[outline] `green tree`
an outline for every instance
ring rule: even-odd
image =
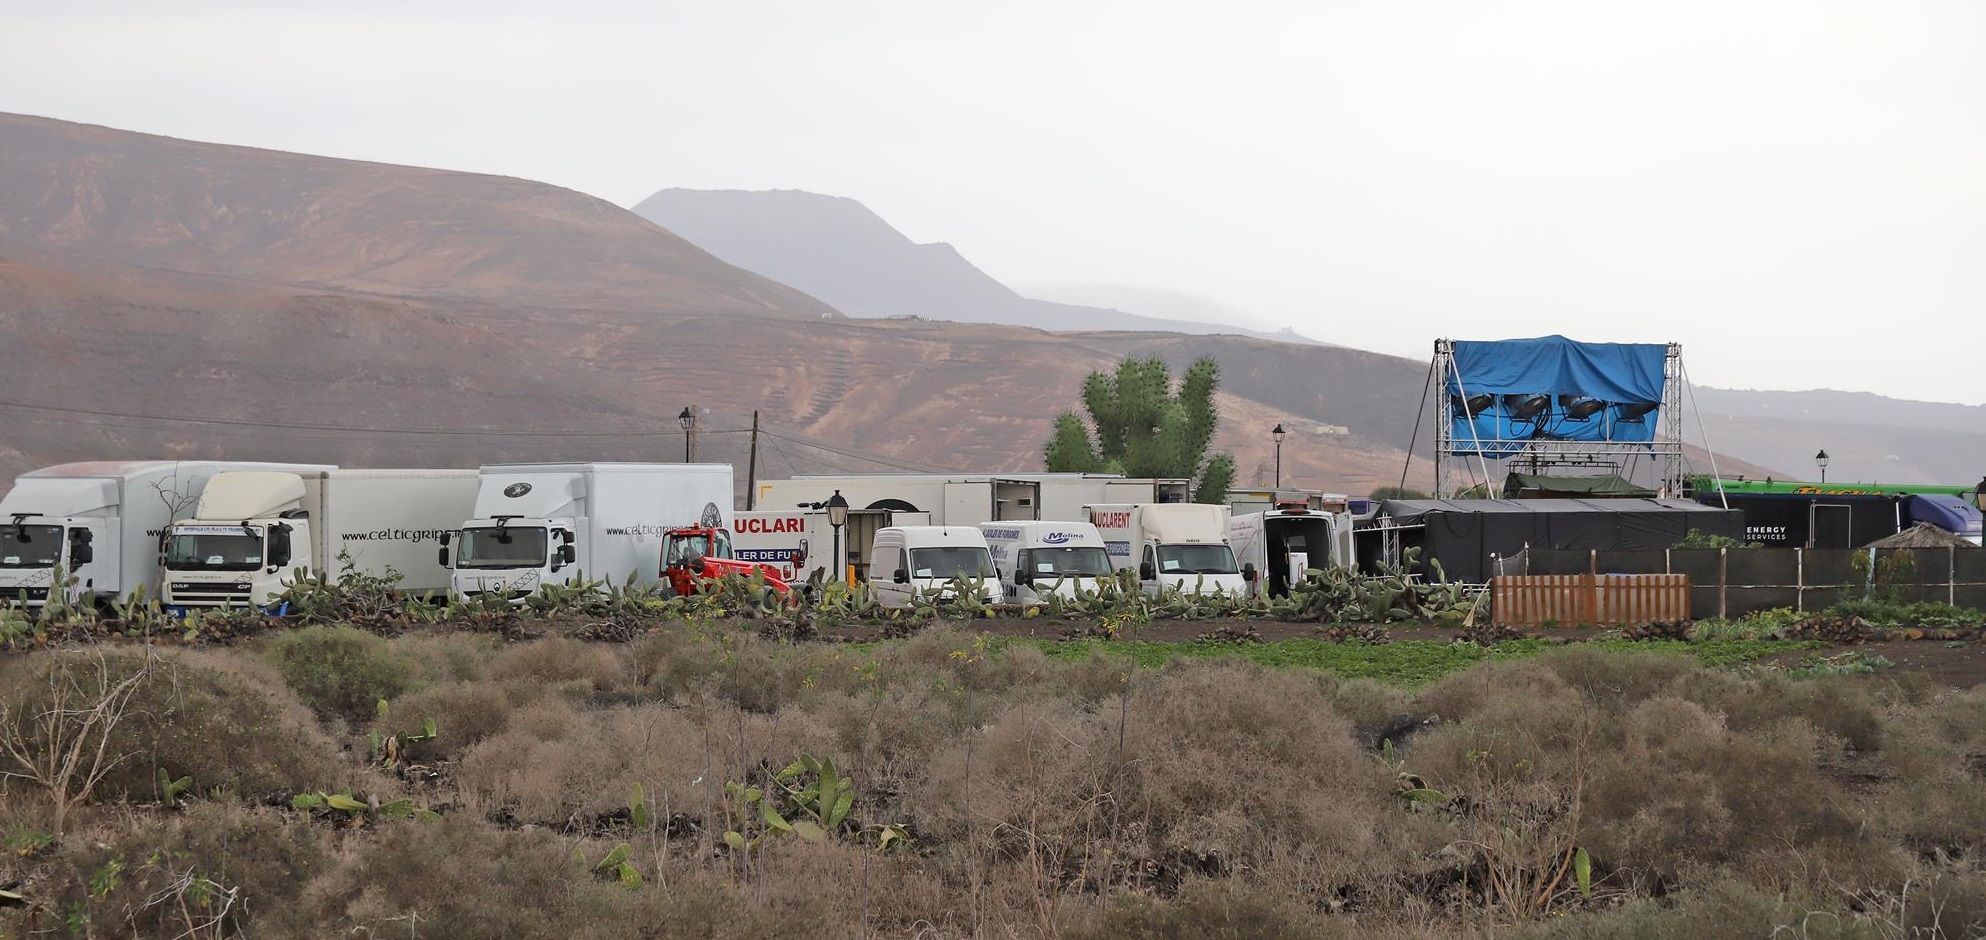
[[[1187,478],[1196,481],[1192,498],[1198,502],[1222,502],[1232,484],[1235,468],[1231,454],[1208,454],[1220,419],[1215,401],[1220,369],[1212,358],[1197,359],[1182,373],[1176,389],[1169,369],[1160,358],[1126,357],[1113,372],[1090,372],[1083,385],[1082,400],[1089,422],[1072,410],[1058,415],[1043,453],[1050,472],[1117,472],[1133,477]]]

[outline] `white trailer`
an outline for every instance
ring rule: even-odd
[[[541,584],[603,579],[646,586],[660,583],[662,536],[671,528],[697,524],[727,529],[733,492],[730,464],[565,463],[483,466],[472,510],[456,519],[452,559],[446,547],[442,554],[452,566],[452,591],[465,598],[496,592],[515,602],[537,591]]]
[[[797,508],[789,510],[762,510],[734,512],[732,530],[735,556],[739,560],[778,564],[793,585],[825,583],[836,575],[829,570],[837,553],[836,534],[824,510]],[[852,509],[839,535],[843,568],[840,576],[858,582],[866,580],[875,534],[887,526],[930,525],[931,513]]]
[[[1112,474],[1062,473],[927,474],[883,473],[875,474],[813,475],[759,482],[756,505],[772,510],[825,502],[833,492],[841,492],[853,511],[876,510],[929,514],[929,524],[955,526],[997,521],[1077,521],[1084,506],[1105,503],[1170,503],[1187,501],[1191,481],[1180,479],[1127,478]]]
[[[1039,603],[1052,595],[1074,597],[1079,590],[1096,592],[1102,581],[1112,578],[1114,571],[1104,541],[1095,526],[1086,522],[1029,522],[980,524],[979,529],[983,533],[1000,580],[1004,600],[1009,603],[1026,604]]]
[[[473,506],[478,475],[470,470],[374,469],[228,470],[208,480],[193,518],[166,528],[164,603],[175,608],[270,605],[294,581],[297,571],[321,573],[335,580],[347,571],[372,576],[400,575],[396,590],[411,594],[444,592],[449,585],[446,568],[437,564],[434,548]]]
[[[1243,575],[1226,540],[1230,512],[1226,506],[1210,504],[1103,504],[1086,507],[1086,517],[1101,533],[1114,568],[1136,571],[1143,590],[1153,595],[1173,588],[1190,593],[1239,593],[1247,590]]]
[[[1234,515],[1228,525],[1228,541],[1243,569],[1251,596],[1287,597],[1291,584],[1302,581],[1305,570],[1351,566],[1355,557],[1352,546],[1353,518],[1349,512],[1324,512],[1299,508]]]
[[[142,587],[154,597],[159,591],[160,540],[168,524],[191,516],[204,486],[215,473],[238,468],[278,468],[323,469],[310,466],[244,462],[155,460],[86,462],[57,465],[23,474],[0,502],[0,564],[0,602],[39,607],[47,600],[59,563],[69,584],[67,602],[108,604],[123,599]]]

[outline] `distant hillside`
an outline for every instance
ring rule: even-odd
[[[20,247],[87,256],[118,264],[216,275],[256,282],[396,295],[695,313],[728,313],[810,318],[834,315],[830,307],[793,289],[720,262],[701,249],[608,202],[558,187],[514,178],[362,162],[188,141],[27,116],[0,114],[0,239]]]
[[[635,212],[729,262],[809,293],[856,317],[918,316],[928,319],[1025,326],[1054,330],[1112,330],[1165,331],[1188,334],[1238,334],[1305,343],[1297,336],[1246,330],[1233,325],[1160,319],[1102,307],[1057,303],[1025,297],[978,269],[949,244],[916,244],[857,200],[794,190],[761,191],[664,189],[633,207]]]

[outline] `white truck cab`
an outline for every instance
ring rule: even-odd
[[[168,526],[161,541],[164,588],[160,597],[169,607],[268,606],[285,592],[299,570],[322,574],[336,581],[348,563],[354,573],[374,576],[399,575],[395,589],[407,594],[439,593],[447,588],[446,570],[435,564],[432,548],[471,504],[475,491],[475,471],[459,469],[318,469],[228,470],[209,478],[192,518]]]
[[[492,592],[518,604],[542,585],[611,578],[614,583],[653,587],[661,583],[660,554],[664,534],[672,528],[698,524],[727,529],[732,493],[732,468],[727,464],[597,463],[488,465],[482,468],[471,514],[457,519],[438,556],[451,569],[450,590],[457,596],[477,598]]]
[[[1103,539],[1096,527],[1087,522],[987,522],[978,526],[985,538],[1001,584],[1003,598],[1007,603],[1026,604],[1038,603],[1051,596],[1073,597],[1080,591],[1097,591],[1101,582],[1114,578],[1114,570]]]
[[[1171,589],[1191,593],[1244,593],[1248,584],[1226,539],[1230,512],[1226,505],[1182,503],[1157,504],[1106,504],[1084,507],[1088,517],[1104,539],[1114,567],[1136,571],[1143,591],[1154,596]]]
[[[875,534],[868,580],[880,605],[887,607],[909,607],[921,595],[947,591],[955,577],[983,583],[981,599],[988,603],[1000,603],[1001,595],[998,573],[993,564],[986,541],[979,528],[969,526],[895,526],[882,528]]]

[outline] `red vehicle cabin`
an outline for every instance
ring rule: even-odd
[[[730,532],[725,529],[698,525],[675,528],[665,533],[661,548],[661,578],[667,582],[676,596],[691,594],[727,575],[752,576],[755,571],[762,574],[768,589],[783,600],[791,597],[792,589],[777,565],[742,561],[734,559]]]

